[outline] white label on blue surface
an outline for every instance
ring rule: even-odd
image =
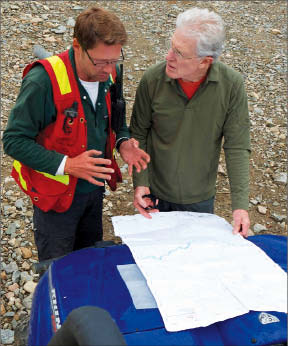
[[[275,316],[264,312],[262,312],[260,313],[258,318],[259,318],[260,323],[265,324],[267,324],[279,322],[281,321]]]
[[[126,265],[118,265],[117,268],[130,293],[132,300],[136,309],[150,309],[157,308],[157,304],[146,282],[146,280],[142,273],[136,264],[128,264]]]

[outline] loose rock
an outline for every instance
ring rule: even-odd
[[[26,292],[33,293],[37,285],[37,283],[32,281],[27,281],[24,285],[23,287]]]
[[[258,206],[257,209],[259,213],[265,215],[267,211],[267,208],[263,206]]]
[[[32,300],[33,296],[31,293],[29,296],[24,299],[23,300],[23,304],[26,309],[30,310],[32,305]]]
[[[281,222],[286,219],[286,215],[281,215],[274,213],[271,214],[271,219],[272,217],[275,221],[280,222]]]
[[[13,344],[14,342],[14,331],[9,329],[1,329],[1,341],[3,345]]]
[[[255,224],[253,228],[254,232],[257,233],[265,231],[267,231],[267,228],[263,225],[259,224]]]
[[[27,259],[32,257],[32,253],[31,249],[23,247],[20,247],[20,248],[22,255],[23,258]]]
[[[283,173],[276,174],[274,177],[274,181],[277,183],[286,185],[287,183],[287,173],[281,172]]]

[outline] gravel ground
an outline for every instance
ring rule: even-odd
[[[93,4],[115,11],[125,23],[129,36],[129,42],[125,49],[126,60],[124,82],[129,122],[136,87],[143,73],[148,66],[162,60],[165,55],[165,40],[169,38],[174,29],[175,20],[178,13],[192,6],[205,7],[214,10],[222,16],[226,24],[227,35],[226,46],[221,60],[244,74],[249,103],[251,118],[252,153],[251,158],[251,187],[250,200],[251,234],[260,233],[287,234],[286,215],[286,187],[287,183],[286,134],[286,120],[287,104],[286,100],[287,44],[287,22],[286,1],[84,1],[1,1],[1,66],[2,70],[1,87],[2,112],[1,127],[1,135],[5,127],[10,110],[16,99],[21,82],[22,69],[26,64],[35,59],[32,52],[33,44],[40,44],[53,53],[58,53],[70,46],[75,17],[85,8]],[[31,265],[37,261],[37,252],[33,243],[32,220],[32,208],[29,200],[18,188],[10,176],[12,159],[2,153],[1,208],[2,215],[1,302],[1,332],[2,344],[15,345],[14,331],[21,321],[29,316],[32,296],[39,277],[32,272]],[[104,239],[122,240],[114,237],[110,216],[136,213],[132,204],[133,188],[125,165],[119,159],[124,180],[116,192],[106,191],[104,207]],[[216,213],[231,222],[229,186],[222,153],[219,168],[216,201]]]

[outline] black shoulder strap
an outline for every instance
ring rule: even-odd
[[[126,104],[123,93],[123,64],[120,64],[119,68],[119,70],[117,65],[117,73],[116,77],[115,82],[111,87],[110,89],[111,99],[111,124],[113,131],[117,132],[121,129],[124,124],[124,122],[126,114]]]

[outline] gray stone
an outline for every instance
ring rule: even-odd
[[[20,275],[21,279],[21,282],[24,282],[33,281],[33,277],[28,274],[28,272],[24,271],[25,272],[21,272],[21,277]]]
[[[15,283],[19,281],[20,276],[20,272],[21,271],[18,270],[14,271],[12,275],[12,279],[13,283]]]
[[[22,209],[24,205],[24,203],[23,199],[18,199],[17,201],[16,199],[15,205],[17,209]]]
[[[17,227],[16,223],[12,222],[14,223],[10,223],[8,226],[8,229],[6,230],[6,234],[12,235],[15,234]]]
[[[274,180],[274,182],[281,184],[282,184],[286,185],[287,183],[287,173],[283,172],[280,173],[276,174],[275,174],[273,178]]]
[[[258,212],[261,214],[265,215],[267,212],[267,208],[263,206],[259,205],[257,208]]]
[[[261,203],[263,199],[262,195],[258,195],[256,198],[256,200],[260,203]],[[263,186],[261,184],[258,185]]]
[[[71,9],[76,10],[83,10],[84,8],[84,7],[76,5],[77,6],[75,6]]]
[[[24,298],[22,302],[25,308],[30,309],[31,309],[32,303],[33,294],[30,294],[28,297]]]
[[[42,19],[47,20],[48,20],[49,16],[48,14],[42,14],[41,17]]]
[[[5,317],[14,317],[15,313],[16,312],[10,311],[9,311],[5,313],[4,316]]]
[[[257,233],[264,231],[267,231],[267,228],[263,225],[259,224],[255,224],[253,228],[253,230],[256,234]]]
[[[281,222],[285,220],[286,219],[286,215],[281,215],[274,213],[272,213],[271,216],[271,218],[278,222]]]
[[[74,18],[70,17],[69,17],[66,24],[68,25],[66,26],[74,27],[75,23],[75,22]]]
[[[13,330],[15,330],[18,324],[16,320],[14,318],[11,323]]]
[[[11,273],[18,270],[18,266],[16,262],[15,261],[11,261],[10,263],[6,265],[7,264],[3,263],[3,268],[6,273]]]
[[[59,25],[61,26],[57,26],[59,27],[55,29],[51,29],[51,31],[57,34],[62,34],[66,32],[66,27],[62,25]]]
[[[264,113],[262,109],[256,107],[255,109],[254,107],[254,112],[257,114],[263,115],[263,113]]]
[[[14,342],[14,331],[9,329],[1,329],[1,340],[2,344],[6,345],[11,344],[15,343]]]
[[[128,165],[127,168],[125,164],[124,166],[120,168],[121,173],[123,173],[123,174],[127,172]]]
[[[43,46],[39,45],[34,45],[33,48],[33,52],[34,56],[40,59],[44,59],[52,55],[52,53],[48,51],[46,51],[46,50]]]

